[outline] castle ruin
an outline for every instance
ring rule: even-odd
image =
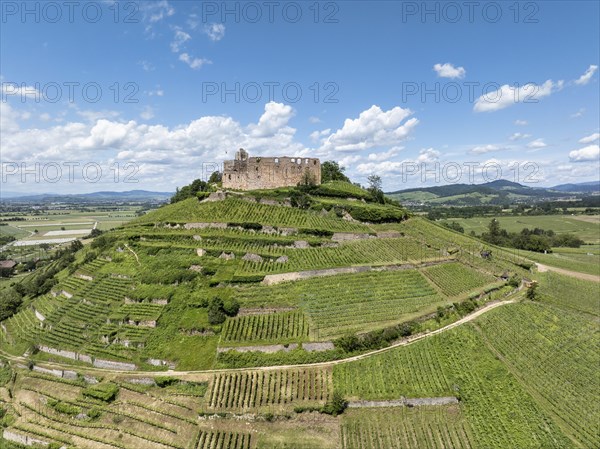
[[[282,157],[249,157],[244,148],[236,152],[235,159],[224,162],[222,182],[224,188],[244,190],[271,189],[282,187],[296,186],[305,179],[305,172],[317,186],[321,182],[321,171],[320,160],[316,158]]]

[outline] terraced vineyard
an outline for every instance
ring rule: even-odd
[[[318,339],[330,337],[349,332],[357,332],[390,323],[408,319],[415,314],[433,310],[444,301],[417,270],[400,270],[398,271],[370,272],[317,278],[269,286],[246,287],[238,290],[238,297],[244,306],[278,305],[299,305],[304,309],[311,323],[312,334]]]
[[[153,213],[150,217],[146,216],[134,221],[134,223],[163,222],[174,222],[178,223],[197,222],[246,223],[259,223],[274,226],[285,226],[302,228],[317,229],[346,232],[368,232],[368,227],[362,224],[351,222],[337,218],[322,216],[315,212],[305,212],[295,208],[279,206],[273,206],[245,201],[237,199],[228,199],[217,202],[200,202],[196,199],[192,198],[177,203],[168,208],[160,209]]]
[[[208,409],[217,410],[248,411],[263,407],[277,406],[282,407],[289,405],[293,406],[309,403],[322,404],[329,398],[331,390],[331,371],[326,369],[308,368],[297,368],[299,369],[264,371],[255,371],[218,374],[213,378],[211,390],[208,397]]]
[[[402,396],[415,397],[429,397],[459,395],[464,405],[465,416],[471,427],[476,447],[497,448],[515,447],[522,448],[565,448],[573,446],[570,440],[566,437],[544,409],[511,374],[504,364],[487,351],[483,339],[472,326],[464,326],[400,349],[393,350],[367,359],[334,367],[334,385],[348,397],[358,397],[366,399],[396,399]]]
[[[460,263],[448,263],[430,267],[423,270],[423,273],[437,285],[446,296],[453,297],[457,296],[463,293],[468,292],[477,288],[493,282],[497,279],[485,273],[481,273],[467,267]]]
[[[597,321],[574,312],[529,303],[516,306],[503,307],[479,319],[480,328],[491,348],[499,353],[514,374],[540,402],[546,409],[550,410],[556,421],[570,435],[585,447],[600,447],[599,425],[600,421],[600,381],[597,370],[600,365],[600,334]]]
[[[250,434],[244,434],[227,432],[211,431],[204,431],[200,431],[197,446],[196,444],[195,449],[250,449],[251,445],[252,439]]]
[[[263,204],[241,198],[201,202],[193,198],[152,211],[120,229],[105,233],[71,256],[53,280],[29,290],[45,294],[26,294],[19,312],[0,324],[0,343],[8,361],[0,360],[0,420],[14,433],[81,449],[247,449],[420,448],[551,449],[600,447],[597,368],[600,364],[598,284],[528,270],[528,261],[517,255],[444,228],[417,216],[400,222],[404,210],[396,206],[374,203],[368,191],[340,182],[311,191],[309,209],[280,206],[292,189],[252,193],[266,200]],[[365,355],[368,350],[382,348],[410,332],[442,328],[491,298],[467,300],[504,284],[501,275],[539,279],[539,301],[503,305],[469,322],[408,344]],[[458,405],[350,408],[337,417],[340,400],[388,400],[392,399],[458,397]],[[358,210],[379,224],[358,223],[347,215]],[[511,289],[507,285],[491,299],[500,299]],[[512,294],[511,299],[523,298],[523,292]]]
[[[247,342],[260,341],[267,342],[271,341],[276,342],[303,341],[309,338],[309,327],[302,311],[293,311],[291,312],[262,314],[241,316],[227,320],[223,328],[222,337],[222,342]]]
[[[539,291],[544,301],[564,307],[588,313],[596,316],[600,315],[600,284],[596,282],[577,279],[551,272],[547,272],[542,275]]]
[[[342,430],[342,449],[416,449],[424,448],[447,449],[468,449],[476,446],[471,429],[459,406],[423,406],[416,408],[405,408],[359,409],[348,410],[343,417],[341,426]]]

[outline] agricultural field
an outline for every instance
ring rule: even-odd
[[[305,368],[285,370],[252,371],[216,374],[211,382],[212,386],[206,401],[206,409],[212,411],[228,410],[242,413],[251,410],[266,409],[270,411],[281,410],[290,410],[299,405],[323,405],[331,395],[332,381],[331,369]]]
[[[529,216],[503,217],[505,216],[496,217],[501,227],[509,232],[519,232],[524,228],[532,229],[537,227],[546,230],[551,229],[557,234],[562,234],[567,233],[574,234],[587,243],[596,244],[600,243],[600,224],[598,216],[556,215],[541,215],[539,216]],[[446,221],[457,221],[465,230],[465,234],[469,234],[472,231],[479,235],[487,231],[487,227],[493,217],[475,217],[471,218],[453,218]]]
[[[306,341],[309,336],[309,325],[302,311],[292,311],[290,312],[259,314],[247,315],[233,318],[226,321],[222,331],[222,343],[257,342],[266,343],[270,342],[285,343]]]
[[[471,428],[464,416],[460,406],[455,405],[449,406],[424,406],[413,408],[400,407],[396,408],[358,409],[350,409],[344,413],[341,425],[341,448],[346,449],[416,449],[425,448],[448,449],[467,449],[476,447]]]
[[[331,338],[345,333],[364,331],[410,319],[418,315],[433,311],[445,301],[417,270],[372,272],[316,278],[271,286],[262,286],[240,288],[237,295],[242,305],[256,307],[275,305],[282,306],[299,306],[304,310],[308,318],[314,339]]]
[[[334,387],[343,391],[346,396],[364,399],[396,399],[402,396],[414,397],[458,396],[467,421],[471,427],[476,447],[594,447],[598,445],[598,385],[593,370],[599,364],[597,327],[590,319],[538,304],[515,304],[497,308],[470,324],[400,349],[393,350],[367,359],[334,367]],[[577,407],[572,413],[566,410],[570,407]]]
[[[399,222],[371,224],[341,218],[338,211],[306,210],[234,199],[203,203],[193,198],[151,212],[89,242],[35,295],[24,295],[20,310],[0,325],[0,346],[18,373],[9,391],[0,385],[0,408],[9,415],[9,429],[46,441],[87,449],[198,449],[453,448],[586,448],[600,445],[593,421],[599,421],[593,367],[600,362],[589,348],[597,348],[597,284],[527,270],[531,262],[522,255],[491,246],[418,217]],[[392,348],[384,348],[407,335],[439,329],[462,317],[461,306],[479,307],[487,301],[520,298],[499,276],[506,274],[538,279],[539,302],[503,305],[455,328]],[[363,190],[341,184],[329,186],[311,199],[323,206],[352,207]],[[331,407],[339,398],[352,401],[419,399],[430,405],[350,408],[338,417]],[[80,373],[60,378],[38,368],[59,365]],[[61,225],[75,229],[86,219],[60,217]],[[458,404],[431,405],[439,397],[456,397]],[[576,250],[565,250],[564,258],[593,257]],[[216,226],[185,228],[178,223],[220,223]],[[363,346],[344,346],[353,339],[368,343]],[[598,245],[585,245],[598,258]],[[40,221],[34,225],[61,233]],[[266,191],[259,195],[274,202]]]
[[[495,278],[486,273],[478,272],[460,263],[448,263],[426,268],[421,271],[434,283],[439,287],[443,294],[449,297],[454,297],[464,293],[494,282]]]
[[[519,252],[524,257],[543,264],[569,270],[600,276],[600,253],[598,245],[587,245],[577,249],[567,248],[554,248],[552,253],[546,254],[524,251]]]
[[[564,308],[571,309],[597,316],[600,316],[600,283],[596,282],[577,279],[552,272],[547,272],[539,275],[540,281],[539,291],[543,301],[560,306]]]

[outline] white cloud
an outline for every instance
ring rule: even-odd
[[[204,33],[214,42],[221,40],[225,34],[225,25],[220,23],[213,23],[207,24],[204,28]]]
[[[151,23],[156,23],[160,21],[165,17],[169,17],[175,14],[175,9],[171,6],[167,0],[159,0],[161,1],[140,2],[140,10],[143,14],[144,20]]]
[[[148,72],[153,71],[155,70],[155,66],[151,63],[145,60],[141,60],[143,61],[139,61],[138,63],[142,68],[144,71]]]
[[[523,139],[531,137],[531,135],[518,132],[516,132],[509,137],[509,140],[514,141]]]
[[[456,78],[460,78],[460,79],[464,78],[466,74],[466,70],[462,67],[455,67],[450,63],[440,64],[438,63],[433,66],[434,71],[437,73],[438,77],[449,78],[453,79]]]
[[[158,88],[158,89],[151,91],[148,92],[148,96],[156,96],[160,97],[164,96],[164,92],[162,89]]]
[[[578,162],[595,161],[599,159],[600,155],[600,146],[596,144],[597,145],[590,145],[578,150],[574,150],[569,153],[569,157],[571,162]]]
[[[368,156],[368,160],[371,161],[384,161],[389,159],[397,155],[403,148],[404,147],[398,146],[394,147],[393,147],[387,151],[383,152],[374,153],[370,153]]]
[[[594,133],[590,135],[583,138],[579,140],[579,143],[585,144],[594,142],[600,139],[600,133]]]
[[[51,117],[49,113],[41,113],[39,117],[41,121],[47,122],[51,120]]]
[[[514,123],[518,126],[524,126],[528,125],[528,122],[526,120],[522,120],[516,119]]]
[[[147,105],[141,113],[140,112],[140,117],[145,120],[149,120],[155,117],[154,116],[154,111],[152,107],[148,106]]]
[[[570,118],[579,118],[583,116],[585,112],[585,108],[581,108],[575,113],[571,114]]]
[[[207,64],[212,64],[212,61],[211,61],[207,59],[191,57],[188,53],[181,53],[179,56],[179,60],[187,64],[190,68],[194,69],[198,69]]]
[[[527,144],[527,148],[534,149],[539,149],[543,148],[547,146],[547,144],[543,142],[543,139],[539,138],[537,139],[536,139]]]
[[[328,128],[320,131],[316,131],[312,132],[309,136],[310,138],[313,142],[317,142],[320,140],[325,136],[329,135],[331,132],[331,130],[332,129]]]
[[[434,162],[439,160],[440,152],[431,148],[427,148],[429,149],[424,149],[420,150],[419,155],[416,160],[416,162],[423,163],[429,163]]]
[[[378,147],[396,145],[406,139],[418,122],[417,118],[405,119],[413,113],[409,110],[396,107],[385,112],[378,106],[374,105],[370,108],[360,113],[359,117],[355,119],[346,119],[343,126],[324,140],[321,150],[350,151],[358,151]]]
[[[489,144],[486,145],[476,146],[469,151],[470,154],[482,154],[504,150],[506,150],[506,148],[501,147],[497,145]]]
[[[179,53],[184,43],[191,39],[191,36],[187,33],[176,27],[175,34],[173,40],[170,45],[172,52]]]
[[[270,102],[265,105],[264,112],[260,118],[258,124],[254,125],[249,125],[250,134],[255,137],[268,137],[273,135],[286,127],[289,121],[294,116],[294,111],[291,106],[274,102]]]
[[[310,123],[315,124],[320,123],[321,121],[318,117],[314,116],[310,116],[308,120],[309,120]]]
[[[490,112],[500,110],[518,103],[537,103],[542,98],[548,96],[562,88],[564,84],[563,80],[555,83],[551,80],[548,80],[541,85],[537,85],[532,83],[516,88],[507,84],[502,86],[496,91],[486,93],[477,99],[473,108],[474,112]]]
[[[580,76],[577,80],[573,81],[578,85],[585,85],[589,83],[589,82],[592,78],[594,74],[598,69],[598,65],[590,65],[584,74]]]

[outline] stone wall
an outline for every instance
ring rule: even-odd
[[[243,149],[236,153],[236,160],[225,161],[223,173],[223,187],[227,188],[244,190],[267,189],[290,186],[296,186],[303,178],[306,172],[310,173],[313,181],[317,184],[321,184],[321,168],[319,159],[315,158],[283,157],[249,157]]]

